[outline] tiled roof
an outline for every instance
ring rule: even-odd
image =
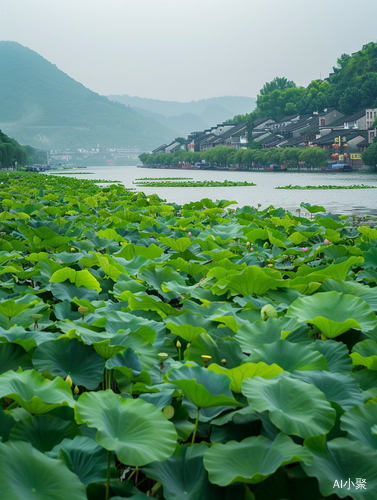
[[[264,118],[258,119],[253,122],[254,127],[259,125],[266,121],[271,120],[273,120],[275,123],[275,120],[270,117],[266,118]]]

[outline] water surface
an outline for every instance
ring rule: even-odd
[[[80,178],[91,178],[121,181],[127,187],[137,187],[132,183],[136,178],[149,177],[157,178],[164,177],[189,177],[195,180],[242,181],[254,182],[257,186],[231,187],[201,187],[189,188],[145,187],[136,189],[144,191],[147,195],[155,193],[168,202],[174,202],[181,204],[199,200],[206,197],[215,200],[225,199],[237,201],[239,206],[251,205],[256,207],[259,203],[263,209],[271,205],[293,211],[297,210],[302,202],[324,206],[328,212],[346,214],[369,215],[377,215],[377,189],[331,190],[278,190],[273,188],[278,186],[293,185],[345,185],[364,184],[377,186],[377,173],[365,172],[350,172],[328,173],[304,171],[303,172],[227,171],[177,170],[139,168],[135,166],[107,166],[105,167],[91,167],[81,170],[72,170],[72,176]],[[89,175],[77,175],[77,172],[84,172]]]

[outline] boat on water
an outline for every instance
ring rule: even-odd
[[[277,165],[279,164],[271,164],[269,165],[264,167],[264,170],[267,171],[286,171],[287,169],[287,165],[285,164]]]
[[[349,165],[342,163],[328,163],[327,166],[323,166],[322,169],[322,171],[327,172],[348,172],[353,170],[353,168]]]

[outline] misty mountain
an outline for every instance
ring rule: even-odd
[[[226,96],[199,100],[189,102],[167,101],[136,97],[132,97],[128,95],[108,95],[109,99],[113,101],[122,103],[130,107],[140,113],[153,118],[166,126],[179,131],[179,135],[187,136],[190,132],[207,128],[232,118],[238,114],[250,113],[255,107],[256,99],[248,97]]]
[[[177,131],[176,135],[185,137],[191,132],[197,130],[202,130],[207,129],[208,125],[200,116],[189,113],[185,113],[177,116],[173,116],[167,117],[162,114],[152,112],[142,108],[134,107],[130,109],[132,109],[139,114],[147,117],[159,122],[167,127],[171,128]]]
[[[138,147],[143,150],[153,149],[158,144],[169,141],[176,135],[176,131],[168,128],[153,120],[140,115],[123,104],[114,102],[84,87],[34,51],[15,42],[0,41],[0,129],[8,135],[17,139],[21,143],[46,149],[57,148],[90,148],[98,145],[106,147]]]

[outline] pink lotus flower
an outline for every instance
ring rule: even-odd
[[[253,251],[253,247],[250,247],[250,251]]]
[[[307,252],[308,251],[308,247],[303,247],[302,250],[303,252]]]
[[[64,263],[60,260],[56,261],[60,264]]]
[[[324,242],[326,245],[330,244],[329,240],[327,239],[325,239]]]
[[[189,230],[188,235],[190,238],[192,235],[192,234]]]

